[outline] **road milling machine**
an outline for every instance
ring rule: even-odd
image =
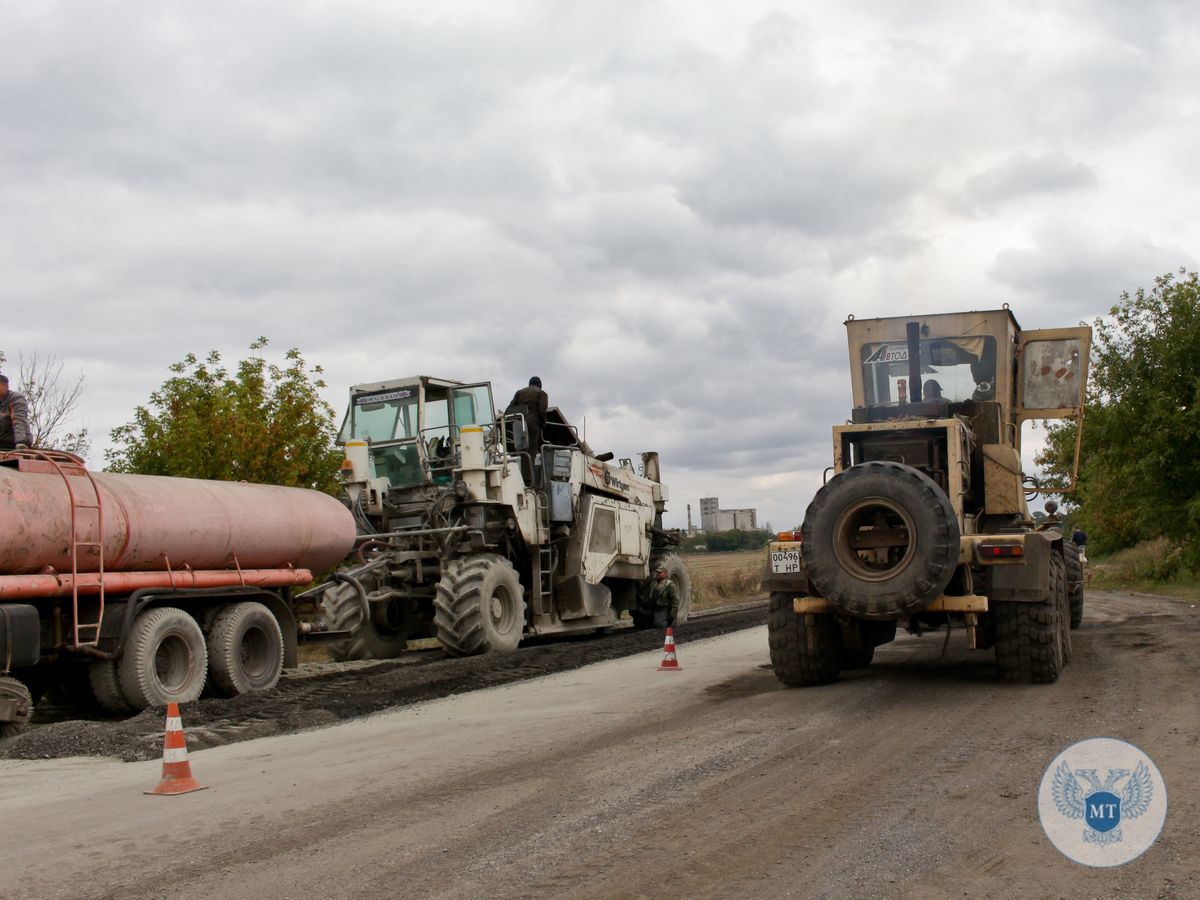
[[[833,467],[807,509],[800,532],[781,533],[769,548],[769,645],[776,677],[790,686],[832,682],[841,671],[868,665],[876,647],[894,639],[898,624],[915,633],[940,626],[965,628],[970,649],[993,648],[1001,678],[1016,683],[1053,683],[1071,655],[1071,632],[1083,616],[1083,572],[1077,547],[1063,536],[1053,499],[1045,503],[1048,520],[1036,524],[1027,505],[1038,490],[1021,468],[1021,426],[1024,421],[1065,418],[1077,421],[1075,468],[1077,472],[1091,331],[1086,327],[1023,331],[1007,306],[999,310],[847,321],[854,407],[849,423],[833,428]]]
[[[512,651],[524,637],[607,629],[628,611],[636,626],[650,623],[638,607],[639,592],[661,561],[681,593],[677,623],[686,619],[691,599],[688,572],[673,550],[679,538],[661,526],[669,491],[661,482],[657,453],[642,453],[639,462],[594,453],[556,407],[548,410],[540,447],[530,447],[524,413],[495,414],[490,384],[416,376],[354,386],[339,438],[346,450],[341,476],[345,501],[357,520],[359,539],[351,561],[308,595],[319,595],[326,627],[341,636],[328,645],[336,659],[389,658],[401,654],[410,640],[435,637],[452,656]]]

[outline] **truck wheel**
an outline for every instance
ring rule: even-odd
[[[951,502],[932,479],[913,467],[893,462],[868,462],[848,468],[821,487],[808,507],[802,527],[802,553],[807,573],[820,595],[853,616],[874,620],[894,620],[920,611],[946,588],[957,566],[959,554],[959,524]]]
[[[519,577],[511,562],[496,554],[482,554],[452,561],[444,567],[442,577],[437,586],[434,619],[439,640],[447,652],[456,657],[488,652],[510,652],[517,648],[524,631],[526,606]]]
[[[93,696],[100,707],[107,712],[121,714],[133,712],[133,707],[125,697],[120,686],[116,662],[109,660],[102,660],[90,663],[88,676]]]
[[[1069,625],[1070,617],[1070,602],[1068,586],[1066,563],[1064,556],[1057,553],[1051,553],[1051,573],[1052,595],[1058,609],[1058,623],[1062,662],[1064,667],[1071,660],[1072,651],[1071,630]]]
[[[1079,547],[1071,541],[1067,540],[1064,544],[1065,557],[1069,596],[1070,614],[1069,626],[1072,630],[1080,627],[1083,618],[1084,602],[1084,572]]]
[[[995,650],[997,663],[1002,680],[1013,683],[1052,683],[1056,681],[1062,668],[1062,631],[1058,607],[1053,594],[1043,603],[1013,602],[996,602],[992,613],[995,631]]]
[[[661,563],[667,567],[668,578],[676,585],[679,596],[679,605],[675,620],[676,625],[686,622],[690,613],[692,594],[689,574],[685,565],[678,555],[672,554],[662,558]]]
[[[789,592],[775,592],[770,595],[768,617],[768,634],[771,663],[777,678],[787,686],[810,686],[828,683],[836,680],[842,665],[842,645],[840,640],[838,623],[833,616],[825,614],[808,616],[795,613],[793,605],[793,594]]]
[[[122,693],[135,710],[165,706],[168,702],[185,703],[196,700],[204,689],[207,673],[207,656],[203,632],[196,620],[181,609],[169,607],[158,607],[142,611],[134,621],[122,656],[117,665],[118,676]]]
[[[28,724],[32,718],[34,710],[31,692],[23,682],[11,676],[0,676],[0,699],[16,701],[16,716],[12,721],[0,722],[0,739],[13,737],[27,730]]]
[[[230,697],[251,691],[269,690],[275,687],[282,673],[284,649],[282,633],[278,621],[266,606],[256,602],[240,602],[222,608],[213,619],[208,635],[209,678],[218,696]]]
[[[409,635],[408,600],[396,599],[384,604],[379,615],[363,616],[364,599],[353,583],[341,582],[323,593],[322,604],[325,619],[330,631],[350,631],[350,637],[342,641],[330,642],[327,646],[330,654],[335,661],[346,661],[360,659],[391,659],[405,653]],[[373,580],[369,580],[364,589],[370,586]]]

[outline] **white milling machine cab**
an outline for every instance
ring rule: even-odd
[[[523,415],[496,415],[490,385],[417,376],[354,386],[340,437],[347,453],[341,475],[345,500],[358,522],[359,540],[353,560],[310,594],[319,592],[335,658],[392,658],[405,650],[408,640],[435,637],[453,655],[513,651],[524,636],[605,630],[629,610],[636,624],[646,624],[637,612],[638,592],[661,560],[681,592],[678,622],[686,619],[691,598],[687,571],[672,550],[679,539],[661,527],[668,491],[660,481],[657,453],[643,453],[637,469],[629,458],[610,463],[613,453],[595,455],[555,407],[549,410],[540,448],[529,448]]]
[[[770,547],[770,570],[764,584],[770,589],[769,638],[773,667],[780,680],[792,686],[831,682],[841,671],[868,665],[875,647],[893,640],[899,622],[915,633],[931,627],[964,627],[971,650],[994,647],[1001,678],[1015,682],[1054,682],[1071,654],[1071,629],[1080,625],[1083,609],[1083,575],[1077,547],[1062,536],[1054,501],[1046,502],[1047,521],[1035,524],[1026,501],[1038,492],[1021,470],[1021,424],[1027,420],[1070,418],[1078,423],[1074,462],[1077,471],[1091,330],[1084,327],[1023,332],[1006,306],[1002,310],[847,321],[854,405],[850,423],[833,427],[834,472],[808,506],[800,533],[783,533]]]

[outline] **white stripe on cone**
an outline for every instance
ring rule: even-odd
[[[186,748],[165,748],[163,755],[163,763],[176,763],[185,762],[189,759]]]
[[[181,717],[167,717],[165,729],[167,731],[182,731],[182,726]]]

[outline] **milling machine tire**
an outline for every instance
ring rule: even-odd
[[[92,693],[97,704],[105,711],[118,714],[127,714],[135,711],[121,690],[116,662],[111,660],[100,660],[91,663],[88,668],[88,677]]]
[[[1002,601],[994,602],[992,615],[994,624],[996,661],[1001,679],[1006,682],[1027,684],[1034,683],[1048,684],[1057,681],[1063,666],[1063,633],[1069,633],[1066,622],[1062,621],[1060,605],[1053,586],[1055,580],[1052,563],[1051,581],[1052,586],[1048,597],[1041,603]]]
[[[465,656],[490,652],[510,652],[516,650],[524,631],[526,606],[519,577],[511,562],[499,555],[489,553],[453,560],[445,565],[438,585],[434,602],[434,619],[438,638],[446,652],[453,656]]]
[[[379,618],[364,615],[366,588],[361,593],[354,583],[342,581],[329,589],[322,596],[322,607],[326,624],[331,631],[350,631],[350,637],[345,640],[328,642],[327,649],[332,658],[339,662],[361,659],[391,659],[399,656],[407,649],[409,622],[405,614],[407,600],[393,600],[386,605],[385,613],[395,611],[399,616]]]
[[[0,698],[17,700],[17,716],[15,720],[0,723],[0,739],[14,737],[28,729],[28,725],[33,716],[34,708],[31,692],[23,682],[14,677],[8,676],[0,676]]]
[[[661,564],[666,566],[668,577],[676,586],[679,596],[679,604],[675,619],[675,626],[687,621],[690,612],[692,601],[692,592],[689,573],[685,565],[678,555],[672,554],[661,559]]]
[[[789,592],[775,592],[770,595],[768,611],[768,635],[771,665],[778,679],[787,686],[814,686],[835,681],[842,667],[844,649],[841,642],[837,620],[831,614],[801,615],[794,611],[793,594]]]
[[[1071,541],[1067,540],[1064,545],[1070,608],[1070,629],[1076,629],[1082,624],[1084,605],[1084,570],[1079,547]]]
[[[183,610],[171,607],[157,607],[141,611],[134,621],[117,669],[122,694],[136,710],[166,706],[168,702],[187,703],[199,698],[207,680],[207,654],[204,635],[198,622]]]
[[[207,634],[208,639],[209,679],[217,696],[230,697],[251,691],[271,690],[278,683],[283,667],[284,648],[283,637],[278,621],[266,606],[256,602],[239,602],[222,608],[213,619]]]
[[[853,466],[830,479],[817,493],[806,512],[802,528],[802,553],[807,575],[821,596],[854,617],[879,621],[895,620],[919,612],[945,590],[958,565],[960,532],[955,510],[947,497],[933,480],[914,467],[892,462],[868,462]],[[881,539],[891,545],[868,549]]]

